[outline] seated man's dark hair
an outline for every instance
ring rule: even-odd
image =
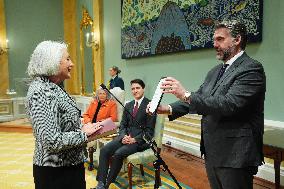
[[[131,81],[130,82],[131,86],[133,83],[137,83],[138,84],[144,89],[145,87],[145,83],[140,79],[135,79]]]

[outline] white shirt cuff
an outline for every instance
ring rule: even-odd
[[[169,114],[167,115],[172,115],[172,108],[169,104],[168,106],[169,110]]]

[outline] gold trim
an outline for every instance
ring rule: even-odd
[[[100,85],[100,84],[104,82],[104,56],[103,35],[103,13],[102,15],[103,9],[103,1],[101,0],[94,0],[93,3],[94,21],[93,26],[93,30],[97,37],[98,42],[99,44],[99,48],[97,49],[96,50],[93,46],[93,56],[94,74],[94,80],[93,87],[95,92]]]
[[[85,69],[84,54],[84,42],[83,44],[84,38],[83,32],[84,31],[80,30],[80,66],[79,64],[80,68],[79,68],[81,75],[80,79],[81,83],[81,87],[80,92],[81,95],[85,95],[86,91],[85,88]]]
[[[184,132],[187,134],[188,133],[194,134],[201,135],[201,131],[200,127],[193,127],[188,125],[184,125],[172,122],[165,122],[165,128],[167,128],[172,129]]]
[[[97,42],[98,40],[98,45],[93,45],[92,48],[92,60],[94,72],[93,85],[93,94],[102,82],[103,84],[103,76],[104,78],[103,71],[104,66],[103,61],[103,34],[102,27],[103,29],[102,22],[102,0],[93,0],[93,7],[94,17],[94,21],[93,21],[86,8],[82,6],[82,19],[80,22],[80,55],[78,67],[78,71],[80,74],[79,80],[81,85],[80,94],[85,96],[88,95],[94,95],[92,94],[86,94],[85,68],[84,53],[84,35],[83,30],[90,26],[91,28],[91,32],[93,32],[96,37]]]
[[[80,82],[78,73],[79,73],[77,61],[77,42],[76,13],[76,0],[64,0],[63,3],[64,26],[64,38],[66,42],[69,46],[68,47],[69,52],[73,62],[75,65],[75,69],[72,69],[71,75],[71,79],[66,80],[65,83],[65,89],[71,94],[80,94]]]
[[[88,26],[92,25],[91,26],[93,25],[93,21],[88,12],[86,8],[84,7],[82,7],[82,19],[80,23],[80,30],[82,30],[84,26],[85,30]]]
[[[0,88],[0,98],[8,98],[8,96],[6,93],[6,91],[9,87],[9,78],[8,59],[8,53],[3,53],[5,54],[0,55],[0,79],[1,83]],[[6,33],[6,23],[4,5],[4,0],[0,0],[0,41],[5,43],[7,38]]]
[[[178,118],[177,120],[185,122],[188,122],[196,124],[201,124],[201,120],[196,119],[189,117],[183,117],[185,116]]]
[[[5,104],[4,105],[0,105],[0,115],[3,114],[9,114],[9,105]]]
[[[13,106],[12,101],[8,100],[10,101],[1,101],[0,104],[0,114],[1,116],[6,115],[13,115]]]
[[[86,29],[89,25],[91,28],[92,33],[93,31],[93,21],[88,12],[86,8],[84,7],[82,7],[82,19],[80,23],[80,67],[79,69],[81,73],[81,79],[80,77],[81,83],[81,95],[87,95],[86,92],[85,73],[85,69],[84,52],[84,40],[83,29]]]

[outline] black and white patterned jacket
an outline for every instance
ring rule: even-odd
[[[80,112],[76,105],[75,101],[62,89],[57,85],[44,77],[37,77],[31,83],[27,94],[26,105],[27,115],[28,115],[32,124],[33,132],[35,139],[35,148],[33,162],[35,165],[42,166],[50,166],[55,167],[75,165],[84,162],[84,146],[87,141],[87,136],[81,131]]]

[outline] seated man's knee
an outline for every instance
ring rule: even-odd
[[[112,158],[115,159],[119,159],[120,160],[125,158],[126,157],[122,154],[118,152],[116,152],[114,153]]]
[[[110,155],[111,152],[109,148],[105,146],[101,148],[100,151],[100,155],[106,156],[104,155]]]

